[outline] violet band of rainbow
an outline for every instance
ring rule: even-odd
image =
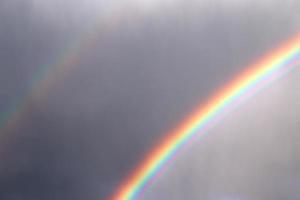
[[[253,64],[246,68],[246,70],[237,75],[235,79],[219,90],[210,98],[208,100],[206,104],[201,104],[195,109],[193,113],[186,118],[175,130],[170,132],[160,143],[151,150],[142,162],[138,164],[137,168],[120,185],[112,196],[111,200],[132,200],[137,199],[147,185],[154,182],[160,172],[170,160],[172,160],[178,151],[194,137],[199,133],[203,133],[215,119],[226,111],[226,109],[239,100],[251,95],[255,91],[263,85],[279,78],[281,74],[286,74],[290,69],[298,67],[300,60],[300,36],[297,36],[290,39]]]

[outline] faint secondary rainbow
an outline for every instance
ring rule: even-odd
[[[137,198],[147,185],[154,181],[156,176],[162,171],[165,166],[186,143],[190,141],[200,132],[204,133],[206,129],[209,128],[216,119],[226,113],[227,109],[237,104],[243,99],[256,91],[271,80],[274,80],[299,64],[300,60],[300,36],[298,36],[293,38],[277,48],[257,62],[249,66],[246,70],[241,73],[231,82],[226,86],[217,91],[215,95],[210,98],[207,103],[196,108],[194,112],[173,131],[166,136],[146,157],[138,166],[128,178],[124,181],[113,195],[111,199],[114,200],[132,200]]]
[[[146,1],[134,0],[121,1],[123,2],[113,1],[108,1],[98,7],[103,9],[99,10],[99,15],[92,22],[88,22],[88,28],[78,35],[71,38],[66,43],[64,48],[58,50],[58,55],[40,68],[33,78],[27,89],[17,96],[4,112],[0,114],[0,128],[1,142],[7,137],[11,137],[5,133],[15,128],[29,111],[32,101],[46,101],[49,90],[57,84],[63,82],[65,76],[75,69],[85,52],[91,49],[93,49],[94,45],[98,45],[107,36],[111,33],[117,31],[120,26],[126,21],[142,17],[147,15],[147,13],[156,8],[157,9],[162,2],[157,0]],[[4,146],[0,145],[0,149]]]
[[[76,68],[76,66],[80,61],[85,52],[91,49],[105,38],[110,33],[117,30],[117,29],[124,21],[135,17],[137,10],[133,7],[128,7],[124,4],[117,4],[113,2],[109,2],[101,13],[98,18],[93,21],[89,27],[80,34],[75,37],[69,39],[66,43],[64,48],[60,49],[56,58],[51,60],[40,68],[31,81],[27,89],[17,96],[14,100],[8,107],[6,111],[0,114],[0,131],[1,141],[0,149],[4,146],[3,142],[5,138],[9,138],[12,136],[6,133],[11,131],[18,126],[20,122],[28,112],[30,110],[32,102],[39,102],[47,101],[47,94],[57,83],[62,83],[66,75]]]

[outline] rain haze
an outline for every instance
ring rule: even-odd
[[[167,133],[186,118],[189,114],[251,63],[255,63],[264,55],[300,32],[300,3],[295,0],[282,1],[278,0],[226,0],[222,1],[210,0],[85,0],[0,0],[0,200],[83,200],[109,199],[121,183]],[[205,137],[200,137],[181,152],[167,168],[138,198],[142,200],[234,200],[299,199],[300,175],[300,69],[297,65],[292,72],[283,76],[246,101],[209,130]]]

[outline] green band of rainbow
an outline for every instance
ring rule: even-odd
[[[137,198],[138,196],[149,183],[153,181],[167,163],[174,157],[177,152],[199,132],[203,133],[213,120],[224,113],[228,107],[242,99],[254,90],[270,80],[276,78],[285,71],[292,68],[295,68],[300,60],[300,37],[295,37],[282,45],[260,60],[247,68],[247,70],[238,75],[236,79],[231,82],[225,87],[221,89],[211,98],[209,100],[207,104],[201,105],[181,124],[175,130],[168,134],[166,138],[149,153],[144,161],[139,164],[137,168],[119,187],[111,199],[114,200],[132,200]]]

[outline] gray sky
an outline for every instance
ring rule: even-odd
[[[105,199],[156,142],[210,94],[229,80],[246,66],[299,31],[300,24],[299,3],[291,0],[284,2],[277,0],[254,1],[246,0],[204,1],[163,0],[119,1],[89,0],[85,1],[69,0],[1,0],[0,8],[0,113],[4,113],[12,108],[12,104],[27,94],[40,71],[48,66],[49,70],[67,48],[89,37],[94,37],[90,45],[83,45],[71,70],[60,78],[52,76],[53,83],[44,93],[44,98],[39,99],[31,98],[24,113],[13,129],[0,133],[7,138],[1,141],[0,190],[0,199],[7,200],[63,199],[82,200]],[[193,145],[172,164],[169,169],[145,194],[141,199],[227,199],[296,199],[300,181],[298,152],[300,123],[300,92],[299,83],[300,73],[298,69],[250,100],[210,131],[209,135]]]

